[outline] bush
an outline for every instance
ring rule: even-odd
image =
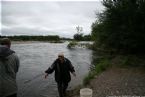
[[[95,66],[84,79],[83,82],[84,86],[85,85],[89,84],[91,79],[92,79],[97,75],[105,70],[110,66],[110,62],[108,58],[104,58],[100,60],[98,64],[95,64]]]
[[[78,43],[76,41],[72,41],[68,43],[70,44],[67,45],[68,48],[72,48],[76,46]]]
[[[116,49],[117,52],[123,52],[131,54],[136,54],[140,53],[141,54],[145,54],[145,17],[145,0],[103,0],[103,2],[102,2],[105,8],[105,9],[102,13],[98,14],[97,15],[97,19],[92,25],[92,34],[93,38],[98,46],[102,46],[105,48],[111,48]]]

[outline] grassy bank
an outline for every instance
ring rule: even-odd
[[[96,63],[94,67],[88,74],[84,79],[83,82],[84,87],[85,86],[89,84],[91,80],[92,79],[97,75],[104,71],[105,70],[110,66],[111,66],[110,60],[107,58],[104,58],[100,59],[98,63]]]
[[[99,59],[95,59],[96,63],[93,65],[95,65],[93,69],[91,69],[91,70],[88,74],[84,79],[83,84],[85,86],[89,84],[91,80],[92,79],[97,75],[99,74],[108,68],[112,67],[113,66],[122,68],[126,68],[139,67],[145,67],[145,56],[143,55],[107,55],[109,56],[104,55],[103,57]]]

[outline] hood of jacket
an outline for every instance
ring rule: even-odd
[[[14,53],[16,53],[14,51],[7,47],[3,45],[0,45],[0,59],[5,58]]]

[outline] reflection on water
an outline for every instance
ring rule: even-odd
[[[12,49],[16,51],[20,59],[21,66],[17,76],[18,87],[19,89],[18,93],[18,97],[55,97],[58,95],[57,91],[57,87],[54,78],[54,72],[51,76],[50,74],[47,79],[44,79],[44,72],[52,63],[57,57],[57,54],[61,52],[64,52],[64,55],[71,60],[71,61],[74,66],[76,71],[77,76],[75,79],[72,75],[72,80],[70,84],[68,89],[74,88],[77,85],[82,83],[82,80],[87,73],[88,73],[91,62],[91,56],[92,51],[87,49],[82,48],[74,49],[70,49],[72,50],[67,49],[67,45],[68,43],[57,44],[49,43],[43,43],[40,42],[36,43],[32,43],[14,44],[12,45]]]

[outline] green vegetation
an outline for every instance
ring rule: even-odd
[[[107,69],[107,68],[116,66],[118,67],[133,68],[142,66],[141,67],[141,68],[145,67],[145,0],[103,0],[102,3],[103,4],[105,8],[102,13],[97,14],[97,18],[95,22],[92,25],[92,31],[91,35],[93,40],[95,41],[93,46],[92,47],[95,53],[96,51],[98,55],[93,55],[93,61],[92,59],[93,68],[91,68],[89,74],[84,78],[83,85],[87,86],[94,77],[102,72]],[[83,36],[79,33],[74,37],[79,36],[78,39],[82,39],[81,36]],[[100,53],[104,53],[102,55],[98,54]]]
[[[144,57],[145,51],[145,4],[145,0],[103,0],[102,4],[104,5],[105,9],[102,13],[97,14],[97,18],[95,22],[92,25],[92,34],[91,32],[92,37],[95,42],[93,46],[94,51],[104,52],[105,57],[101,59],[96,59],[98,58],[93,59],[94,63],[95,69],[91,69],[91,70],[84,80],[84,85],[89,84],[89,81],[94,78],[94,76],[98,74],[103,71],[110,66],[115,66],[128,67],[141,66],[145,66],[145,60],[144,62],[145,56]],[[106,57],[106,55],[108,56],[110,57]],[[95,54],[94,57],[96,56]]]
[[[76,41],[72,41],[68,43],[70,44],[67,45],[68,48],[72,48],[76,46],[78,43]]]
[[[145,62],[143,61],[145,57],[143,57],[145,53],[145,17],[145,0],[103,0],[102,4],[104,5],[105,9],[102,13],[97,14],[97,19],[92,25],[92,34],[91,32],[92,37],[95,42],[92,48],[96,51],[104,52],[105,54],[110,56],[110,58],[105,59],[101,59],[101,62],[100,60],[98,64],[97,61],[95,65],[95,70],[90,71],[89,75],[85,78],[84,83],[88,83],[88,81],[94,77],[97,74],[101,72],[107,68],[109,63],[112,65],[113,64],[116,66],[122,66],[120,67],[129,66],[133,67],[136,66],[142,66],[139,64],[143,64],[144,67]],[[95,59],[93,60],[97,60],[99,59]]]
[[[115,49],[115,51],[119,53],[120,52],[134,54],[144,54],[145,52],[145,0],[103,0],[102,4],[104,5],[105,9],[102,13],[97,14],[98,19],[92,24],[92,36],[95,41],[95,42],[98,47],[102,47],[104,49]]]
[[[91,40],[91,35],[83,35],[83,33],[79,33],[75,34],[73,38],[78,41],[91,41],[92,39]]]
[[[84,86],[88,85],[93,78],[97,75],[104,71],[110,67],[114,67],[129,68],[133,68],[140,67],[145,68],[145,55],[135,56],[137,55],[119,55],[121,54],[117,55],[118,54],[113,55],[109,55],[109,53],[104,52],[106,53],[102,54],[100,58],[95,58],[93,59],[93,63],[92,63],[94,67],[92,68],[91,69],[87,76],[84,78],[83,83]]]
[[[83,81],[83,85],[88,85],[90,83],[91,79],[92,79],[97,75],[104,71],[105,70],[110,66],[111,66],[110,60],[106,57],[105,59],[105,57],[97,60],[99,62],[94,63],[94,65],[95,67],[91,69],[91,70],[88,74],[84,79]]]
[[[60,40],[59,36],[55,35],[56,36],[0,36],[0,38],[8,37],[9,38],[14,41],[48,41],[59,42]]]
[[[92,49],[93,45],[92,47],[92,44],[88,43],[81,43],[77,41],[70,41],[68,45],[67,46],[69,49],[77,47],[84,48]]]
[[[82,33],[79,33],[75,34],[73,38],[78,41],[84,40],[83,39],[83,34]]]
[[[144,61],[145,57],[144,55],[142,55],[138,56],[140,55],[135,56],[137,55],[117,55],[112,59],[112,63],[114,66],[123,67],[145,67],[145,59]]]
[[[77,26],[76,29],[77,33],[73,36],[74,40],[79,41],[91,41],[92,40],[91,35],[83,35],[82,30],[83,32],[83,27]]]

